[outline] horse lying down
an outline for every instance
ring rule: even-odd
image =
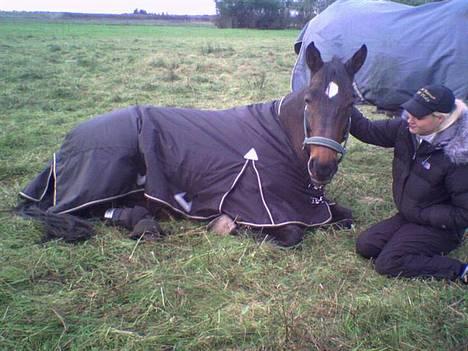
[[[216,232],[229,233],[240,225],[260,230],[280,246],[294,246],[303,240],[305,228],[345,221],[348,225],[351,220],[351,211],[330,202],[323,195],[323,188],[332,178],[344,153],[353,101],[353,77],[365,61],[367,50],[364,44],[345,64],[336,58],[324,63],[317,48],[311,43],[307,49],[307,64],[313,75],[308,87],[275,101],[222,110],[207,111],[149,106],[134,106],[104,114],[80,124],[67,135],[60,149],[42,172],[19,193],[25,201],[19,206],[21,213],[40,219],[45,223],[47,231],[46,239],[59,238],[69,241],[86,239],[93,234],[93,228],[85,218],[95,217],[107,218],[111,223],[122,225],[131,230],[131,237],[157,238],[163,235],[157,221],[159,210],[164,209],[190,219],[211,221],[208,227]]]

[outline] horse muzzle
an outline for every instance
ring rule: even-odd
[[[313,184],[318,186],[322,186],[330,183],[336,173],[338,169],[338,162],[335,160],[331,160],[327,162],[322,162],[315,160],[311,157],[307,163],[307,167],[310,179]]]

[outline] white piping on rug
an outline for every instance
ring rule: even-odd
[[[278,117],[279,117],[281,113],[281,109],[283,102],[285,98],[285,96],[283,96],[280,100],[278,107],[278,109],[277,113]]]
[[[246,159],[246,161],[243,166],[241,170],[236,177],[233,182],[231,186],[227,192],[223,195],[219,204],[218,209],[219,213],[222,213],[222,206],[225,200],[225,199],[228,195],[233,189],[237,183],[243,173],[244,172],[249,161],[249,159]]]
[[[144,193],[144,196],[149,199],[160,203],[168,207],[178,213],[186,217],[191,219],[206,220],[214,218],[220,215],[216,214],[211,216],[196,216],[190,215],[183,211],[173,206],[169,203],[163,200]]]
[[[120,194],[115,196],[110,197],[96,200],[88,202],[79,206],[63,211],[57,213],[59,214],[65,214],[70,212],[75,211],[88,206],[96,204],[113,200],[127,196],[131,194],[144,191],[143,187],[142,189],[136,189],[131,191],[124,194]]]
[[[272,216],[271,212],[265,200],[263,192],[261,179],[258,171],[255,165],[255,161],[253,160],[252,159],[252,164],[257,176],[257,179],[259,187],[261,198],[264,206],[267,212],[271,222],[274,226],[275,223]]]
[[[332,218],[332,215],[330,207],[328,203],[324,202],[324,203],[327,207],[328,213],[329,215],[327,219],[322,222],[318,223],[310,224],[300,221],[290,221],[272,224],[258,224],[242,221],[236,221],[237,224],[243,225],[251,227],[278,227],[292,224],[301,225],[306,226],[304,227],[310,228],[320,226],[329,223]]]
[[[300,221],[290,221],[273,224],[265,223],[266,224],[261,224],[235,220],[235,223],[246,226],[258,228],[263,227],[267,227],[271,228],[274,227],[278,227],[290,224],[295,224],[304,226],[308,228],[316,227],[322,225],[326,224],[330,221],[332,217],[331,212],[329,207],[326,203],[329,214],[329,217],[321,223],[317,223],[311,224]],[[174,207],[170,204],[165,201],[158,198],[153,197],[145,193],[144,196],[149,199],[167,206],[171,209],[187,218],[191,219],[200,220],[209,220],[218,217],[220,213],[209,216],[196,216],[190,215]]]
[[[22,192],[19,192],[20,195],[25,198],[32,201],[36,202],[40,202],[44,197],[49,187],[50,179],[52,175],[53,169],[51,165],[49,168],[49,174],[47,178],[47,182],[43,192],[39,199],[36,199]]]
[[[61,211],[56,214],[64,214],[68,213],[96,204],[113,200],[127,196],[135,193],[144,191],[144,189],[139,189],[133,190],[124,194],[120,194],[115,196],[104,198],[88,202],[72,208],[62,211]],[[48,177],[47,184],[49,184],[52,174],[54,178],[53,201],[53,207],[55,207],[57,202],[57,184],[56,161],[56,155],[54,152],[53,157],[53,163],[50,168],[49,176]],[[44,190],[44,191],[39,200],[32,197],[20,191],[20,195],[32,201],[38,202],[42,200],[46,193],[49,186],[47,185]]]
[[[56,202],[57,188],[57,182],[56,165],[56,153],[54,153],[53,156],[53,167],[54,185],[53,203],[54,208],[56,206]]]
[[[355,92],[357,94],[361,101],[366,101],[366,100],[362,94],[356,82],[357,81],[353,81],[352,85]]]
[[[19,194],[23,197],[27,199],[35,202],[39,202],[40,200],[39,198],[39,200],[29,196],[26,194],[22,192],[19,192]],[[47,190],[47,187],[46,188]]]

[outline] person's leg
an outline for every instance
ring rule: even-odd
[[[392,237],[387,243],[375,261],[375,268],[378,273],[390,276],[417,277],[431,277],[454,280],[460,276],[460,272],[463,267],[463,263],[455,259],[443,256],[458,247],[461,242],[461,235],[449,231],[411,223],[402,226]]]
[[[393,235],[399,228],[407,222],[398,214],[395,215],[372,226],[368,229],[360,234],[356,242],[356,250],[358,254],[366,258],[376,258]]]

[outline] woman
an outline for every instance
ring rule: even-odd
[[[363,142],[384,147],[394,147],[393,172],[393,198],[398,211],[394,216],[374,225],[359,235],[356,246],[359,254],[366,258],[375,259],[375,268],[379,273],[390,276],[417,277],[431,277],[454,280],[459,279],[468,284],[468,264],[455,259],[443,256],[461,245],[465,230],[468,226],[468,107],[461,101],[455,98],[451,90],[441,85],[430,85],[419,89],[411,99],[403,104],[404,114],[402,119],[370,121],[354,108],[350,133]]]

